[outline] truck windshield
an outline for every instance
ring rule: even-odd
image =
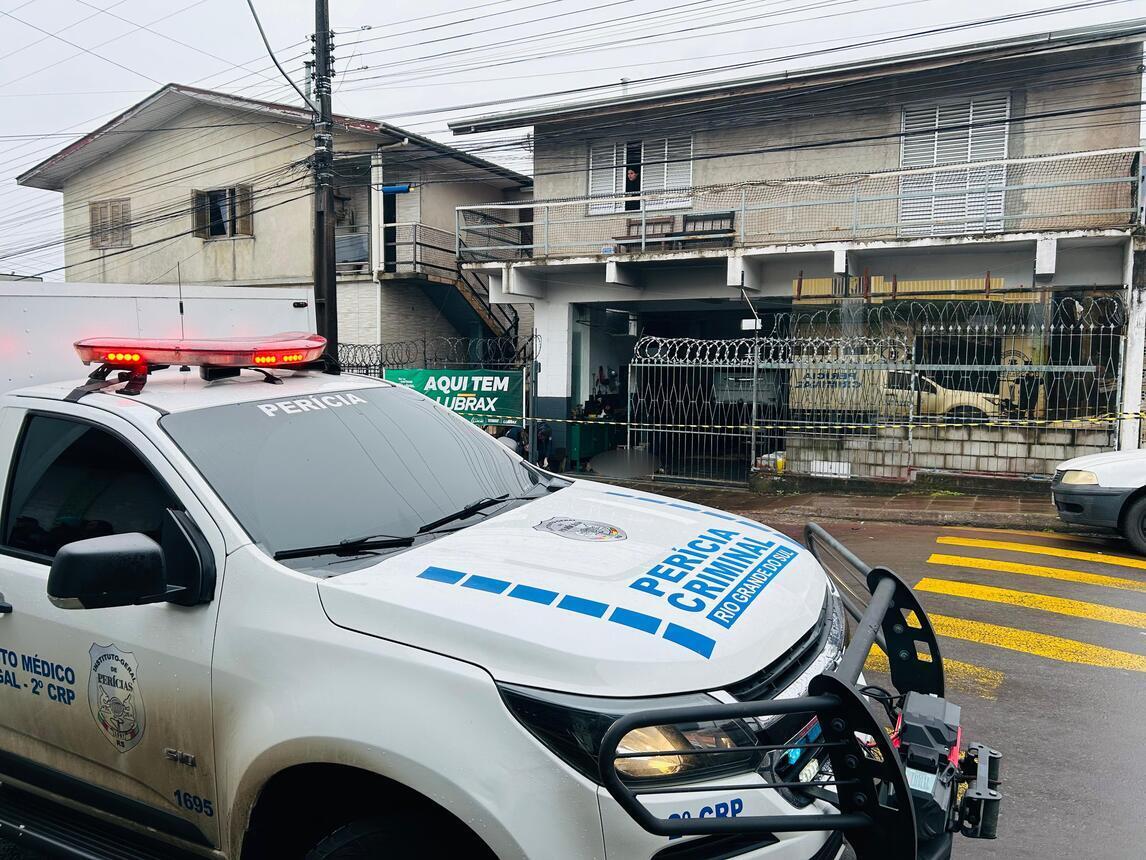
[[[544,474],[524,464],[484,431],[407,388],[378,386],[303,397],[247,402],[168,414],[160,420],[161,427],[182,449],[258,545],[272,555],[304,547],[335,545],[367,535],[414,536],[426,525],[458,513],[479,499],[518,498],[547,480]]]

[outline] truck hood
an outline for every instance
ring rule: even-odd
[[[649,494],[579,480],[568,487],[369,566],[318,582],[319,596],[330,620],[338,626],[448,655],[482,666],[500,681],[592,695],[645,696],[719,688],[752,675],[785,653],[819,620],[828,582],[822,568],[801,544],[760,523],[709,508]]]

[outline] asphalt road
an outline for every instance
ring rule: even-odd
[[[829,523],[828,530],[869,563],[890,566],[913,586],[936,627],[945,664],[948,696],[962,706],[965,739],[983,741],[1004,753],[1004,798],[999,841],[958,840],[954,860],[1090,858],[1137,860],[1146,854],[1146,819],[1140,803],[1146,789],[1146,562],[1118,540],[1011,531],[875,524]],[[37,857],[0,842],[0,860],[41,860]],[[877,655],[869,659],[866,675],[876,682],[885,677],[886,662]],[[799,536],[800,525],[785,528]]]
[[[1139,860],[1146,855],[1146,822],[1141,803],[1146,784],[1146,558],[1135,555],[1121,540],[981,529],[919,527],[888,524],[829,523],[828,530],[869,564],[891,567],[911,584],[937,630],[946,671],[947,696],[962,706],[965,740],[979,740],[1003,752],[1003,800],[999,839],[993,842],[958,838],[954,860],[1088,858]],[[886,680],[886,658],[869,658],[866,677]],[[784,529],[797,536],[801,528]]]

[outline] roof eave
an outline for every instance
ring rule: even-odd
[[[857,63],[845,63],[790,71],[786,70],[748,78],[630,95],[614,96],[559,107],[531,108],[451,122],[447,125],[455,135],[474,134],[566,121],[585,114],[609,110],[626,113],[689,100],[728,98],[736,95],[738,90],[757,87],[802,86],[835,78],[876,78],[939,67],[974,57],[989,61],[1006,59],[1018,48],[1044,46],[1049,51],[1130,43],[1146,39],[1146,19],[1137,19],[1114,28],[1108,25],[1034,34],[989,42],[920,51]]]
[[[312,121],[312,113],[306,109],[177,84],[169,83],[152,94],[19,175],[16,180],[19,185],[46,190],[61,191],[70,178],[85,169],[86,165],[66,167],[69,158],[149,109],[158,101],[173,94],[179,94],[198,101],[226,108],[265,115],[273,121],[309,125]],[[335,129],[396,141],[406,138],[417,145],[432,150],[466,165],[490,174],[512,187],[527,187],[533,183],[530,177],[433,140],[378,121],[336,114],[333,118]],[[140,128],[137,135],[149,134],[149,128]]]

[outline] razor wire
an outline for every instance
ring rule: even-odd
[[[722,340],[646,337],[637,341],[629,371],[629,408],[626,445],[653,454],[667,476],[739,481],[752,468],[773,466],[793,447],[815,458],[792,462],[793,470],[824,468],[823,463],[868,458],[878,462],[876,477],[895,477],[909,466],[1007,474],[1039,470],[1025,445],[1041,445],[1040,457],[1067,453],[1044,445],[1049,429],[1060,433],[1054,445],[1068,445],[1060,432],[1078,430],[1094,445],[1111,444],[1118,421],[1138,417],[1124,412],[1119,401],[1126,315],[1120,296],[1064,297],[1052,303],[922,302],[876,305],[857,302],[814,312],[787,312],[764,316],[760,336]],[[964,432],[970,427],[995,429],[973,441]]]
[[[506,337],[491,338],[447,337],[424,338],[379,344],[361,344],[343,343],[339,345],[339,360],[344,371],[380,377],[386,369],[426,368],[433,369],[514,369],[526,367],[540,354],[540,336]]]

